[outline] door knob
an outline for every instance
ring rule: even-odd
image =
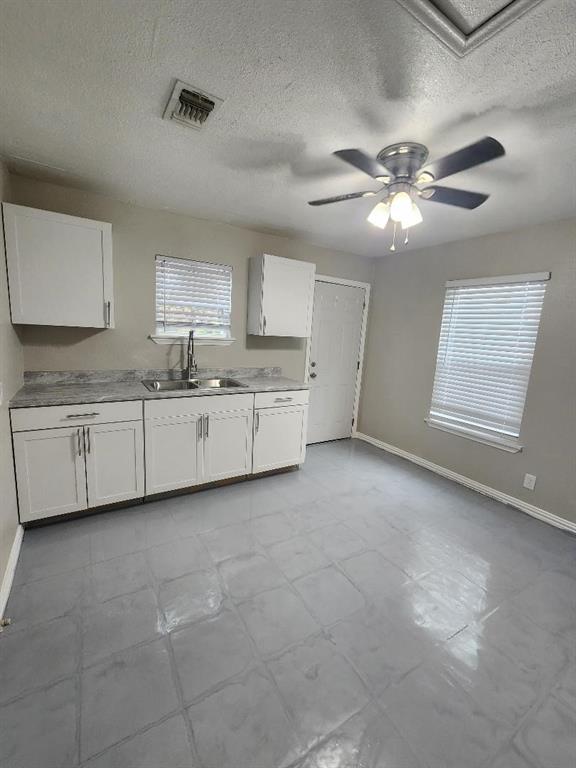
[[[317,376],[318,375],[314,372],[313,372],[311,373],[310,374],[310,378],[316,378]]]
[[[314,361],[313,361],[310,363],[311,367],[315,367],[316,366],[316,362]]]

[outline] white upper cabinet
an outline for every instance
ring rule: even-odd
[[[315,273],[315,264],[264,254],[250,259],[247,332],[253,335],[270,336],[309,337],[311,333],[311,326]]]
[[[114,327],[111,224],[12,204],[2,203],[3,211],[12,322],[24,324],[103,328]]]

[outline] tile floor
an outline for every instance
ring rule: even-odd
[[[576,764],[576,538],[362,443],[348,440],[311,447],[303,470],[27,531],[7,613],[14,622],[0,637],[0,762],[4,768],[272,768],[568,768]]]

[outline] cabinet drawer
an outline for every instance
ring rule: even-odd
[[[295,391],[282,391],[259,393],[255,394],[255,408],[277,408],[282,406],[295,405],[304,405],[309,403],[309,390],[297,390]]]
[[[60,406],[52,406],[12,409],[11,414],[12,430],[16,432],[87,424],[108,423],[126,421],[134,421],[142,419],[142,400],[131,401],[79,404]]]
[[[144,406],[145,419],[151,419],[228,411],[249,409],[253,409],[254,399],[254,394],[224,394],[220,395],[169,398],[145,401]]]

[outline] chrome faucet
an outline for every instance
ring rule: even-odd
[[[193,375],[197,373],[197,363],[195,358],[194,349],[194,330],[190,330],[189,332],[187,354],[187,360],[186,377],[189,381]]]

